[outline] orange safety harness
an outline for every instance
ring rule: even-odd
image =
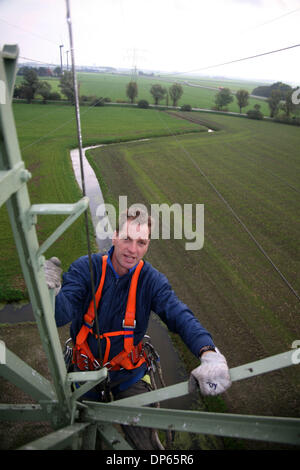
[[[123,330],[105,333],[99,336],[106,339],[106,347],[102,364],[110,370],[119,370],[122,368],[129,370],[134,369],[142,365],[147,360],[142,341],[136,346],[134,346],[134,330],[136,323],[135,317],[136,309],[136,297],[137,285],[140,272],[144,263],[142,259],[137,266],[132,277],[129,292],[124,320],[123,321]],[[73,363],[77,365],[80,370],[94,370],[100,368],[100,362],[93,356],[86,339],[91,332],[97,339],[98,337],[93,331],[93,326],[95,318],[94,303],[92,300],[84,317],[84,322],[76,338],[76,342],[73,351]],[[111,347],[110,337],[124,335],[124,350],[109,360],[110,347]],[[107,255],[102,257],[102,273],[99,285],[95,295],[96,307],[98,308],[105,279],[107,264]]]

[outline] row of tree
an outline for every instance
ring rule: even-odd
[[[23,80],[20,86],[15,87],[14,93],[14,97],[26,99],[29,104],[34,99],[37,94],[41,95],[45,103],[49,100],[57,100],[61,99],[60,94],[51,90],[51,86],[46,80],[40,80],[36,69],[30,68],[24,68],[22,71]],[[183,89],[181,85],[175,83],[168,89],[158,84],[152,86],[150,90],[156,105],[165,98],[168,104],[169,96],[172,101],[173,106],[176,106],[183,93]],[[62,94],[66,96],[67,100],[74,104],[75,97],[72,73],[68,71],[66,71],[60,76],[59,87]],[[133,104],[138,95],[138,86],[136,82],[132,81],[127,84],[126,90],[126,94]],[[85,96],[83,101],[87,101]]]
[[[20,98],[25,99],[30,104],[35,97],[37,93],[42,96],[44,102],[47,102],[47,100],[58,100],[62,98],[59,93],[52,91],[51,86],[47,81],[39,79],[38,75],[36,70],[31,68],[26,68],[23,72],[23,80],[20,85],[15,87],[14,92],[14,98]]]
[[[181,85],[177,83],[175,83],[168,89],[159,84],[155,84],[151,86],[150,92],[153,97],[155,106],[164,99],[166,100],[167,106],[169,102],[169,96],[173,106],[177,106],[178,102],[183,94],[183,89]],[[126,94],[130,100],[133,104],[138,95],[138,84],[134,81],[132,81],[127,84],[126,90]]]
[[[296,105],[292,102],[292,95],[295,90],[288,86],[289,88],[284,87],[284,93],[282,87],[280,88],[272,87],[271,91],[267,100],[269,106],[270,112],[270,117],[275,118],[281,110],[288,118],[296,109]],[[219,111],[226,106],[234,100],[234,98],[232,94],[228,88],[222,88],[217,94],[215,99],[216,107]],[[249,105],[249,91],[241,89],[236,92],[236,97],[241,114],[243,108]],[[260,109],[256,107],[256,110]]]
[[[221,88],[219,92],[217,94],[215,98],[216,109],[221,110],[229,104],[234,100],[234,98],[229,88]],[[241,90],[243,89],[236,91],[236,97],[240,111],[241,114],[243,108],[247,106],[248,106],[249,92],[246,90]]]
[[[29,104],[37,94],[41,95],[45,104],[49,100],[57,100],[61,99],[61,95],[57,91],[52,91],[51,86],[46,80],[40,80],[36,69],[30,68],[25,68],[22,72],[23,76],[23,80],[20,86],[15,87],[14,93],[14,97],[26,99]],[[267,100],[270,110],[270,117],[275,118],[281,111],[288,119],[296,107],[292,100],[292,95],[295,90],[288,86],[284,86],[278,82],[271,87],[271,92]],[[183,88],[179,83],[175,83],[167,89],[160,84],[151,85],[150,92],[154,100],[154,104],[157,105],[164,99],[168,106],[170,98],[173,106],[177,106],[179,101],[183,94]],[[65,71],[60,77],[59,86],[62,94],[66,96],[67,100],[74,104],[75,98],[72,73],[69,71]],[[215,98],[215,109],[219,110],[223,109],[235,99],[229,88],[221,88]],[[236,98],[241,114],[243,108],[247,107],[249,103],[249,91],[241,89],[236,92]],[[132,104],[138,96],[138,84],[134,81],[130,81],[126,87],[126,94]],[[101,105],[110,99],[92,97],[94,103]],[[258,106],[255,106],[256,115],[261,118]]]
[[[15,87],[14,92],[14,97],[19,98],[26,99],[27,102],[30,103],[34,100],[35,96],[38,95],[42,96],[44,104],[49,100],[61,100],[61,95],[56,91],[52,91],[51,85],[46,80],[40,80],[36,70],[32,68],[25,68],[23,75],[23,80],[20,85]],[[59,87],[62,94],[66,96],[67,100],[74,104],[75,100],[75,96],[73,82],[72,73],[66,70],[60,78]]]
[[[257,96],[266,97],[264,98],[269,98],[273,90],[279,91],[282,99],[283,101],[286,97],[287,93],[288,93],[292,90],[291,86],[282,82],[276,82],[271,85],[265,86],[267,85],[259,86],[253,89],[252,94],[252,95]]]
[[[49,67],[42,67],[44,66],[34,68],[34,67],[23,66],[18,69],[17,75],[21,75],[21,76],[26,74],[28,70],[34,70],[37,74],[38,76],[45,77],[57,77],[61,75],[61,69],[58,65],[56,68],[52,69]]]

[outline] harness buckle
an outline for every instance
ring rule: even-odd
[[[86,370],[88,370],[89,369],[88,364],[88,360],[89,360],[88,356],[83,353],[77,352],[76,363],[80,369],[80,365]]]
[[[122,326],[123,328],[128,329],[135,329],[136,325],[136,320],[134,320],[134,325],[132,326],[126,326],[125,323],[125,319],[123,319]]]
[[[110,362],[108,362],[104,364],[103,367],[106,367],[108,371],[112,370],[113,367]],[[119,370],[124,370],[124,367],[119,367],[118,371]]]

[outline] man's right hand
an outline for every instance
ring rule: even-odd
[[[56,296],[59,292],[61,288],[61,275],[62,271],[61,266],[61,262],[57,257],[53,257],[50,259],[45,261],[44,268],[45,276],[47,285],[49,289],[55,289],[55,294]]]

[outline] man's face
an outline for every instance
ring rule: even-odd
[[[120,275],[125,274],[141,260],[146,253],[148,249],[150,241],[149,236],[149,229],[147,224],[139,224],[134,221],[127,221],[123,226],[119,233],[115,233],[112,241],[114,246],[114,250],[112,258],[112,263],[116,272]]]

